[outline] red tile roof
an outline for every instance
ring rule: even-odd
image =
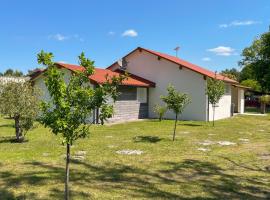
[[[102,84],[106,82],[106,76],[108,76],[108,78],[112,78],[114,76],[118,77],[124,72],[118,71],[114,72],[110,70],[107,69],[95,68],[95,72],[93,75],[89,76],[90,81],[97,84]],[[122,82],[122,85],[134,86],[141,87],[155,87],[155,83],[140,77],[136,76],[132,74],[129,74],[129,77]],[[82,66],[70,64],[62,63],[56,63],[58,66],[63,67],[72,71],[82,71],[84,68]]]
[[[169,61],[179,65],[179,67],[184,67],[193,71],[199,73],[208,77],[215,78],[215,72],[213,72],[211,71],[196,65],[181,59],[177,57],[166,54],[151,50],[140,47],[137,48],[125,56],[125,57],[129,55],[138,50],[143,50],[147,52],[152,54]],[[216,78],[223,81],[233,83],[238,83],[238,82],[222,75],[218,74],[216,74]],[[113,64],[106,69],[111,69],[112,67],[115,63]]]

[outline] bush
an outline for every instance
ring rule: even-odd
[[[266,105],[269,104],[270,104],[270,95],[264,95],[260,97],[259,100],[261,104],[261,112],[263,115],[266,111]]]
[[[167,110],[167,107],[156,104],[154,107],[154,112],[159,116],[159,120],[160,122],[163,118]]]

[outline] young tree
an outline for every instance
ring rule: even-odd
[[[106,83],[94,89],[90,86],[88,77],[94,73],[94,61],[87,59],[83,52],[79,57],[79,63],[83,68],[83,70],[74,72],[71,76],[69,82],[65,83],[63,73],[58,69],[53,61],[53,54],[42,51],[38,55],[38,63],[47,67],[45,74],[45,83],[48,89],[51,99],[49,102],[42,101],[42,115],[40,119],[41,123],[50,128],[55,135],[61,134],[62,138],[63,138],[62,143],[66,145],[66,165],[65,188],[65,200],[69,199],[69,175],[70,153],[70,148],[75,141],[80,138],[84,138],[88,135],[90,124],[87,123],[87,119],[92,111],[97,108],[101,108],[107,113],[103,120],[104,120],[109,116],[108,112],[112,112],[111,106],[108,106],[108,100],[110,97],[115,101],[118,94],[117,89],[118,85],[125,79],[125,76],[113,77],[106,77],[107,81]]]
[[[217,104],[223,95],[224,95],[225,91],[225,87],[224,82],[215,78],[208,78],[207,81],[207,86],[206,93],[208,96],[209,103],[213,104],[212,105],[213,115],[213,125],[214,127],[215,115],[215,109],[217,105]]]
[[[27,131],[32,128],[35,119],[39,110],[39,101],[37,97],[38,93],[37,89],[33,88],[30,82],[9,82],[0,84],[0,113],[8,116],[15,120],[15,126],[16,138],[17,142],[23,142],[24,138]]]
[[[156,104],[154,107],[154,112],[158,115],[159,119],[160,122],[163,118],[163,117],[167,110],[167,107]]]
[[[176,128],[177,123],[179,114],[181,114],[186,106],[190,103],[191,103],[191,101],[187,94],[181,93],[176,90],[175,89],[171,84],[167,89],[168,93],[168,95],[166,96],[161,96],[161,98],[166,104],[168,109],[173,111],[175,114],[175,120],[173,136],[173,141],[175,140],[175,136]]]

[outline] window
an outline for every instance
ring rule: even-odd
[[[227,84],[225,86],[225,94],[230,94],[231,92],[231,85]]]
[[[137,88],[135,87],[124,86],[120,86],[118,90],[120,93],[120,94],[117,99],[119,101],[137,100]]]
[[[141,103],[147,103],[147,88],[137,88],[137,100]]]

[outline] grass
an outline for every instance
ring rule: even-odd
[[[178,123],[176,141],[172,142],[173,121],[167,120],[160,122],[152,120],[107,126],[92,126],[89,138],[77,141],[72,148],[72,155],[79,151],[86,151],[85,159],[71,162],[71,199],[176,199],[191,200],[204,199],[209,200],[218,199],[270,199],[270,116],[265,117],[243,116],[237,116],[232,118],[216,122],[216,127],[212,128],[210,123],[202,122],[191,122],[183,121]],[[39,125],[27,135],[28,142],[19,144],[12,142],[14,130],[12,121],[0,119],[0,199],[63,199],[65,161],[64,160],[65,149],[61,144],[61,138],[52,134],[45,128]],[[223,146],[217,145],[203,146],[198,143],[206,140],[236,142],[234,146]],[[139,155],[120,155],[115,152],[123,149],[141,150],[145,153]],[[197,151],[200,147],[212,149],[208,152]],[[238,139],[250,139],[245,143]]]
[[[259,113],[260,114],[261,113],[261,109],[258,107],[245,107],[245,112],[248,113],[255,113],[253,114]],[[270,110],[268,106],[266,109],[266,113],[270,113]]]

